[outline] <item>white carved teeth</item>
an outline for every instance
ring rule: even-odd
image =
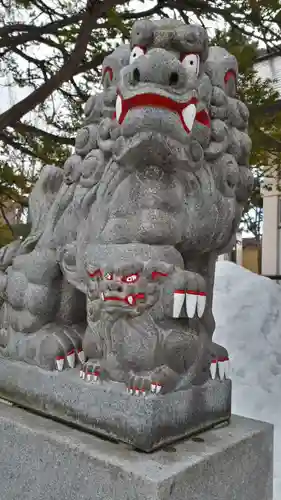
[[[80,370],[80,378],[84,379],[85,378],[84,375],[85,375],[84,370]]]
[[[174,292],[174,297],[173,312],[173,316],[174,318],[178,318],[180,315],[182,307],[184,303],[185,296],[185,292],[182,290],[178,290]]]
[[[85,354],[83,350],[78,350],[77,352],[78,358],[81,364],[83,365],[85,362]]]
[[[55,360],[56,362],[56,366],[58,371],[62,371],[64,366],[64,357],[60,356],[57,356]]]
[[[151,391],[153,394],[156,390],[156,384],[151,384]]]
[[[197,313],[199,318],[201,318],[203,315],[205,310],[206,304],[206,294],[203,293],[199,293],[197,297]]]
[[[185,124],[190,133],[191,132],[194,122],[196,114],[196,106],[193,104],[189,104],[182,112],[182,116]]]
[[[120,95],[118,95],[116,101],[116,120],[119,122],[122,112],[122,99]]]
[[[90,382],[92,379],[92,372],[87,372],[86,375],[86,380]]]
[[[74,368],[75,364],[75,351],[74,349],[70,351],[67,355],[67,360],[70,368]]]
[[[217,362],[218,361],[214,360],[211,362],[210,371],[212,380],[215,380],[216,379],[217,369]]]
[[[197,300],[197,295],[196,293],[192,291],[188,291],[186,294],[186,311],[187,315],[189,318],[193,318],[195,314],[196,310]]]
[[[101,300],[104,301],[105,299],[103,291],[102,293],[101,291],[100,296]]]

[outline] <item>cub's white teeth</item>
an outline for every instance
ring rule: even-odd
[[[101,291],[100,296],[101,300],[104,301],[105,299],[103,291],[102,293]]]
[[[173,316],[174,318],[178,318],[180,315],[182,307],[184,303],[185,296],[185,292],[180,290],[181,291],[178,291],[174,292],[174,297],[173,312]]]
[[[118,94],[116,101],[116,119],[118,122],[120,118],[122,113],[122,98]]]
[[[127,299],[129,304],[132,305],[134,300],[132,296],[128,296],[128,298]]]
[[[186,311],[187,315],[189,318],[193,318],[195,314],[197,302],[197,294],[188,292],[186,294]]]
[[[199,295],[198,294],[197,301],[197,313],[199,318],[201,318],[203,315],[205,310],[206,304],[206,295],[201,295],[203,294]]]
[[[196,106],[193,104],[189,104],[182,112],[182,114],[184,122],[189,131],[191,131],[193,126],[196,114]]]
[[[210,369],[211,377],[214,381],[216,379],[217,369],[217,363],[216,361],[212,361],[211,364]]]

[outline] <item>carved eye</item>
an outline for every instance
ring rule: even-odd
[[[90,279],[96,279],[101,277],[101,273],[100,269],[98,269],[94,271],[88,271],[88,275]]]
[[[132,64],[136,59],[145,54],[146,50],[143,48],[139,46],[135,46],[132,50],[130,56],[130,64]]]
[[[181,60],[182,64],[187,71],[189,75],[193,75],[198,76],[199,72],[200,63],[200,59],[198,55],[196,54],[188,54],[183,56],[182,56]]]
[[[113,280],[113,274],[111,273],[105,273],[104,275],[104,279],[107,280]]]
[[[122,282],[127,283],[135,283],[139,278],[139,274],[136,273],[128,276],[126,276],[122,277]]]

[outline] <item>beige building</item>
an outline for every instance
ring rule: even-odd
[[[262,187],[263,205],[264,218],[263,223],[262,252],[262,275],[271,276],[281,275],[281,182],[273,172],[272,177],[265,179]],[[281,110],[281,56],[273,54],[266,54],[259,59],[256,68],[261,78],[270,78],[276,91],[280,93],[280,100],[277,105]]]

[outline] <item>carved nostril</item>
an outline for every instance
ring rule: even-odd
[[[169,84],[171,86],[175,86],[177,85],[179,80],[179,76],[178,73],[174,72],[173,71],[170,75]]]
[[[118,292],[122,292],[123,291],[123,287],[121,286],[120,285],[117,289]]]
[[[140,81],[140,70],[139,72],[138,68],[135,68],[133,72],[133,82],[135,83],[139,83]]]

